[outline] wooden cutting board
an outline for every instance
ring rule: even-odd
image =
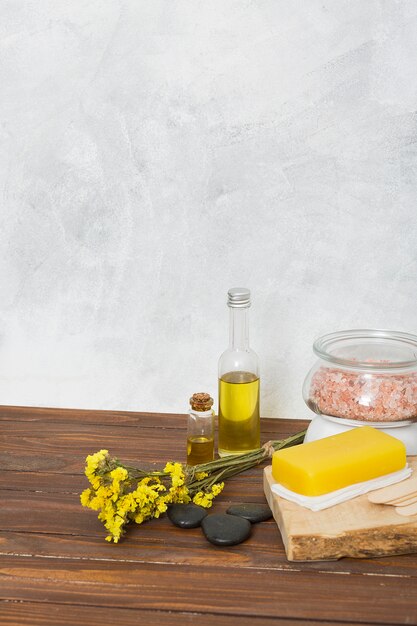
[[[343,557],[363,558],[411,553],[417,553],[417,516],[403,517],[397,514],[394,507],[369,503],[366,494],[322,511],[314,512],[282,498],[271,491],[271,486],[274,481],[272,477],[272,466],[264,468],[264,489],[267,500],[281,533],[288,561],[336,560]],[[417,456],[407,458],[409,463],[417,473]]]

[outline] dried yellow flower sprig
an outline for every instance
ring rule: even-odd
[[[224,480],[259,464],[272,455],[273,451],[303,442],[305,431],[283,440],[271,441],[255,451],[240,455],[224,457],[214,461],[192,467],[174,462],[167,463],[162,471],[148,471],[126,465],[111,457],[106,449],[87,456],[85,474],[90,483],[90,487],[84,490],[80,497],[82,505],[99,512],[98,519],[102,521],[108,533],[105,540],[117,543],[125,531],[127,524],[133,521],[140,524],[149,519],[158,517],[165,512],[170,504],[192,502],[206,508],[212,507],[213,499],[224,489]]]

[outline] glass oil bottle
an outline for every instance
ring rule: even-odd
[[[260,447],[260,416],[259,401],[260,391],[259,364],[257,355],[249,346],[248,310],[250,306],[250,291],[245,288],[231,288],[228,293],[228,305],[230,309],[230,336],[229,347],[221,356],[219,362],[219,378],[218,451],[220,456],[243,453],[254,450]]]
[[[188,416],[187,441],[187,465],[195,465],[208,462],[214,460],[214,421],[213,400],[208,393],[195,393],[190,399],[191,409]]]

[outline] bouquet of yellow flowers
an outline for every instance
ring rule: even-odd
[[[206,508],[211,507],[213,500],[224,489],[224,480],[253,467],[270,458],[275,450],[302,443],[305,431],[282,440],[270,441],[257,450],[243,454],[224,457],[207,463],[189,467],[177,462],[168,462],[162,471],[148,471],[124,464],[115,458],[111,458],[107,450],[101,450],[87,457],[86,462],[85,474],[91,485],[81,493],[81,505],[99,512],[98,519],[102,521],[108,533],[105,540],[117,543],[124,533],[129,522],[140,524],[152,518],[157,518],[166,511],[170,504],[193,502]]]

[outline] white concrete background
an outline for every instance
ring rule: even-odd
[[[382,327],[417,332],[417,198],[417,4],[416,0],[0,0],[0,403],[183,412],[193,391],[206,390],[216,395],[218,356],[228,344],[227,288],[234,285],[252,288],[251,337],[262,363],[262,413],[267,416],[309,416],[300,394],[304,377],[314,360],[310,344],[321,333],[352,327]]]

